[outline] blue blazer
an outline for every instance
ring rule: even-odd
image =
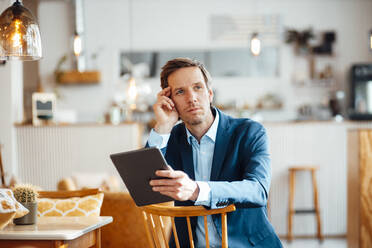
[[[270,185],[271,174],[270,161],[268,150],[268,141],[265,130],[261,124],[248,119],[237,119],[229,116],[216,109],[219,113],[220,118],[217,133],[210,180],[209,184],[211,189],[211,208],[216,208],[235,203],[237,210],[227,214],[228,234],[229,247],[235,248],[260,247],[282,247],[281,243],[267,217],[267,211],[266,207]],[[168,164],[176,170],[183,170],[191,179],[195,180],[192,149],[187,140],[185,126],[182,122],[173,128],[166,148],[165,158]],[[184,218],[175,218],[181,248],[189,247],[187,225]],[[213,215],[213,220],[219,234],[221,235],[221,216]],[[193,201],[176,201],[175,205],[182,206],[193,205]],[[193,237],[195,237],[196,218],[192,218]],[[174,247],[174,241],[172,237],[170,244]]]

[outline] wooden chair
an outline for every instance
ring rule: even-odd
[[[180,248],[179,241],[175,224],[174,217],[185,217],[187,222],[190,246],[192,248],[194,248],[194,244],[191,227],[190,217],[203,216],[204,220],[205,233],[206,247],[209,248],[209,242],[207,220],[207,215],[221,214],[222,230],[222,248],[228,248],[227,221],[227,213],[230,212],[235,211],[235,205],[230,205],[223,208],[206,210],[203,206],[187,206],[183,207],[179,206],[166,206],[159,204],[150,205],[142,207],[148,241],[151,247],[152,248],[157,247],[155,248],[165,247],[169,248],[167,234],[163,224],[166,218],[171,218],[172,229],[176,245],[177,248]]]
[[[1,150],[2,148],[2,144],[0,144],[0,176],[1,182],[0,187],[6,187],[5,180],[5,175],[3,167],[2,158]]]

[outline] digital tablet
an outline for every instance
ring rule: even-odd
[[[173,198],[163,195],[158,192],[153,191],[149,183],[150,180],[158,178],[155,174],[156,170],[168,169],[167,164],[161,152],[158,148],[144,148],[142,149],[136,150],[114,154],[111,154],[110,157],[126,186],[131,196],[134,200],[137,206],[141,206],[171,201],[175,201]]]

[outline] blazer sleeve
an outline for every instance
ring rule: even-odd
[[[268,149],[268,140],[265,129],[258,123],[254,123],[253,126],[246,131],[240,144],[236,149],[239,149],[238,153],[239,155],[235,162],[237,163],[241,163],[242,169],[242,180],[236,181],[208,181],[211,189],[211,208],[219,208],[233,203],[238,207],[262,207],[266,205],[270,186],[271,174],[270,159]],[[233,165],[236,170],[238,166]]]

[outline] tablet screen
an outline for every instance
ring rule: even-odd
[[[167,164],[161,152],[158,148],[144,148],[142,149],[109,155],[126,186],[130,194],[134,200],[137,206],[141,206],[163,202],[174,201],[171,197],[166,196],[152,190],[152,188],[149,184],[149,181],[156,178],[160,178],[155,175],[155,170],[168,169]]]

